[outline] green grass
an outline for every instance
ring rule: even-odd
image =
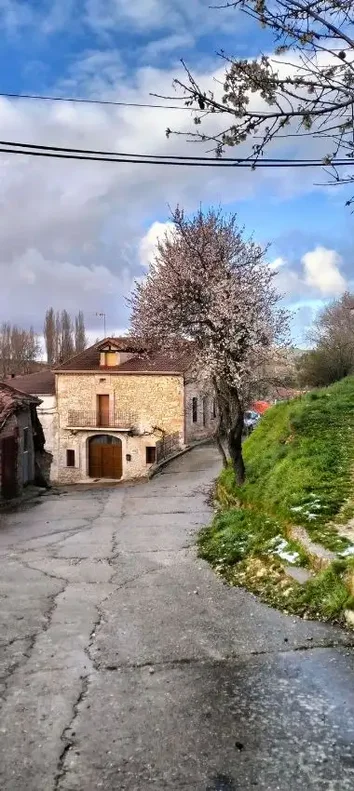
[[[354,377],[349,377],[329,387],[315,391],[293,401],[276,405],[266,413],[253,433],[244,443],[244,457],[246,469],[246,481],[243,487],[237,487],[231,466],[223,471],[217,481],[216,492],[219,508],[211,525],[201,531],[198,542],[200,556],[205,559],[231,584],[242,585],[255,593],[263,600],[286,611],[313,618],[343,622],[345,609],[354,609],[354,598],[350,593],[349,577],[354,577],[354,557],[349,557],[336,561],[301,585],[286,574],[285,565],[310,566],[310,559],[300,545],[288,538],[290,525],[303,526],[312,539],[338,554],[351,543],[337,532],[335,524],[343,524],[354,515]]]
[[[208,561],[216,571],[232,585],[242,585],[257,595],[260,599],[289,613],[327,621],[344,622],[344,609],[354,609],[354,600],[346,583],[346,575],[354,573],[354,558],[335,561],[327,568],[302,585],[286,575],[282,559],[276,554],[277,544],[273,542],[281,535],[281,525],[274,519],[265,519],[259,514],[240,508],[217,513],[211,525],[200,532],[198,539],[199,556]],[[293,565],[306,565],[308,560],[301,547],[292,541],[288,541],[286,550],[297,554],[298,558]]]
[[[280,550],[294,555],[291,565],[307,565],[307,557],[297,542],[287,539],[286,535],[281,524],[275,519],[247,509],[239,508],[232,508],[217,513],[211,525],[201,531],[198,538],[199,555],[221,570],[238,563],[248,556],[260,557],[267,555],[277,558]]]
[[[246,468],[246,483],[240,488],[236,487],[231,469],[225,470],[220,477],[220,483],[244,504],[249,505],[283,520],[305,527],[313,538],[320,541],[328,548],[337,551],[349,544],[327,525],[338,515],[353,486],[352,472],[354,464],[354,377],[349,377],[331,386],[308,394],[292,401],[278,404],[266,413],[253,433],[244,443],[244,457]]]

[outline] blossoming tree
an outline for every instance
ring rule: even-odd
[[[214,388],[220,421],[238,483],[243,484],[245,473],[242,452],[243,415],[252,395],[252,389],[273,354],[275,344],[283,338],[287,328],[287,315],[279,306],[280,297],[273,283],[274,273],[265,261],[265,251],[253,241],[244,239],[244,231],[238,227],[236,215],[225,217],[220,210],[200,211],[190,218],[178,207],[172,217],[174,228],[158,243],[156,255],[144,280],[136,283],[130,302],[132,313],[132,330],[150,349],[176,352],[178,347],[184,350],[188,341],[193,352],[193,364],[199,377],[203,377]]]

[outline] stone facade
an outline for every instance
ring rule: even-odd
[[[185,383],[185,440],[186,444],[212,436],[216,427],[216,415],[214,397],[212,391],[204,385],[204,387],[195,380],[192,380]]]
[[[122,479],[128,479],[145,476],[148,472],[152,462],[148,459],[147,447],[154,447],[163,436],[179,435],[179,444],[181,448],[193,441],[211,436],[214,430],[213,403],[212,395],[203,391],[196,381],[190,380],[186,383],[183,374],[122,374],[105,369],[101,371],[56,373],[57,423],[54,430],[54,455],[51,474],[51,479],[63,484],[89,482],[89,440],[98,434],[116,438],[121,442],[122,456]],[[96,428],[96,421],[98,396],[109,396],[109,428]],[[128,415],[130,421],[122,430],[122,424]],[[197,411],[193,410],[193,399],[197,399]]]
[[[55,463],[57,481],[64,483],[73,483],[89,480],[88,447],[88,440],[99,433],[116,437],[122,442],[122,461],[123,465],[122,478],[127,479],[146,475],[150,465],[146,463],[146,446],[155,446],[157,441],[165,434],[179,433],[181,446],[185,444],[184,431],[184,388],[183,375],[123,375],[104,371],[81,374],[77,373],[56,373],[57,408],[58,412],[58,444]],[[85,428],[73,425],[72,413],[77,413],[77,422],[87,423],[87,415],[96,416],[97,400],[98,395],[110,395],[110,414],[112,419],[117,415],[133,414],[133,430],[128,428],[123,431],[111,427],[97,430],[89,425]],[[75,467],[67,467],[67,450],[75,450]]]

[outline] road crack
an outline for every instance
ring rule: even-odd
[[[75,741],[73,733],[73,726],[79,713],[80,705],[85,698],[88,692],[89,682],[89,674],[80,676],[81,684],[81,688],[72,708],[72,716],[68,725],[66,725],[61,734],[60,739],[62,743],[62,749],[58,759],[56,773],[54,779],[53,791],[58,791],[62,780],[66,773],[66,759],[69,752],[75,744]]]

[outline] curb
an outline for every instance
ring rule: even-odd
[[[175,459],[179,457],[184,455],[192,450],[196,447],[212,442],[212,437],[208,437],[190,444],[182,449],[164,459],[160,462],[152,467],[149,471],[147,475],[148,480],[152,479],[161,469]]]

